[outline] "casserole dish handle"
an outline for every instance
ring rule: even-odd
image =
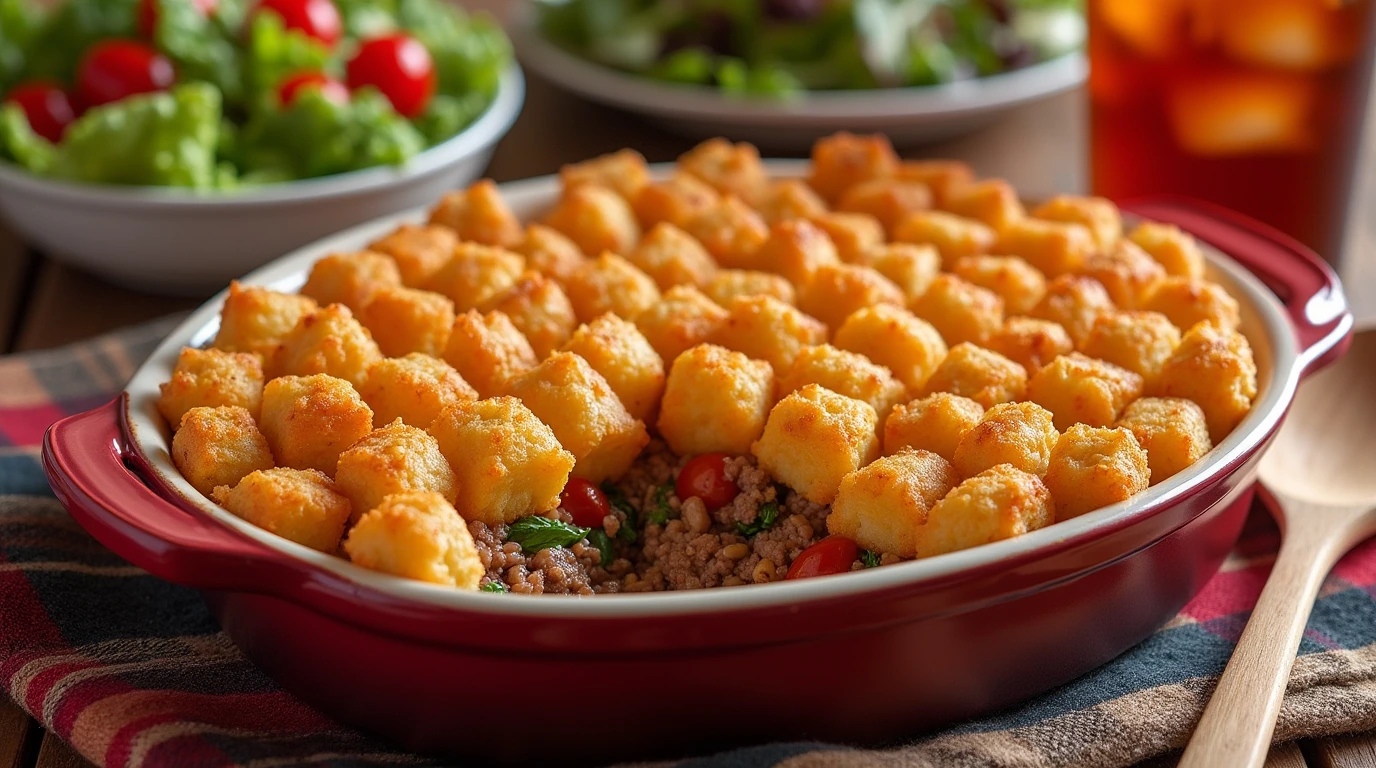
[[[106,405],[56,422],[45,434],[42,456],[44,470],[58,499],[83,528],[120,557],[164,580],[204,589],[231,588],[242,590],[293,581],[290,568],[272,557],[263,546],[200,513],[184,509],[155,492],[130,465],[138,461],[124,440],[121,416],[127,395],[122,395]]]
[[[1184,197],[1163,196],[1127,201],[1120,206],[1123,210],[1152,220],[1174,224],[1222,251],[1245,267],[1275,293],[1285,308],[1299,343],[1301,372],[1308,375],[1341,356],[1349,345],[1354,321],[1339,279],[1333,269],[1312,251],[1284,233],[1236,212],[1211,203]]]

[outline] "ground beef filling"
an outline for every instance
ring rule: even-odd
[[[622,479],[612,485],[613,510],[603,521],[603,530],[616,550],[610,563],[603,568],[601,552],[586,539],[570,547],[551,547],[535,553],[523,553],[519,544],[507,541],[508,527],[472,522],[468,524],[487,572],[482,585],[497,583],[517,593],[572,594],[682,590],[769,582],[783,579],[794,559],[807,547],[825,537],[828,506],[816,504],[773,481],[751,456],[737,456],[726,461],[726,475],[740,490],[734,501],[710,514],[700,498],[680,499],[674,491],[674,481],[686,460],[674,456],[661,441],[654,440]],[[567,523],[573,518],[561,508],[550,515]]]

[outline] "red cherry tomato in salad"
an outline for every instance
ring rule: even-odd
[[[848,572],[859,553],[857,543],[847,538],[835,535],[831,535],[803,550],[793,562],[786,575],[787,579],[807,578]]]
[[[740,491],[735,483],[725,476],[725,463],[728,457],[726,453],[709,453],[696,456],[688,461],[680,472],[675,485],[676,494],[682,500],[695,496],[701,499],[709,511],[714,511],[730,503]]]
[[[343,33],[342,19],[337,8],[331,0],[261,0],[255,8],[255,13],[262,9],[270,9],[280,16],[286,29],[295,29],[332,47],[341,37]]]
[[[89,49],[82,59],[77,72],[77,97],[83,109],[118,101],[132,95],[167,90],[175,80],[175,71],[170,60],[145,44],[127,40],[108,40],[96,44]]]
[[[158,0],[140,0],[137,9],[137,22],[140,35],[146,39],[152,40],[156,32],[159,15]],[[218,0],[192,0],[192,6],[206,16],[212,15],[218,7]]]
[[[55,143],[60,141],[68,125],[74,121],[76,113],[68,94],[54,83],[43,81],[35,81],[19,85],[11,90],[4,102],[17,104],[24,112],[31,128],[35,133],[50,141]]]
[[[610,508],[606,495],[596,486],[583,478],[570,478],[561,495],[561,506],[572,516],[574,525],[586,528],[601,528],[605,517],[610,513]]]
[[[422,114],[433,96],[436,86],[436,75],[432,58],[423,44],[408,35],[397,34],[372,39],[363,43],[358,52],[347,64],[348,83],[353,90],[366,86],[376,87],[392,104],[398,113],[411,119]]]
[[[291,105],[303,90],[309,88],[317,88],[327,100],[337,104],[346,104],[350,99],[350,92],[344,84],[319,71],[306,71],[291,75],[280,84],[278,92],[279,100],[284,107]]]

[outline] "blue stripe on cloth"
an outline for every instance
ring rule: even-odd
[[[118,578],[67,571],[31,571],[27,575],[34,590],[43,597],[45,609],[68,643],[76,646],[120,638],[176,637],[217,632],[218,628],[197,591],[163,581],[147,574]]]
[[[52,496],[52,491],[44,473],[38,455],[29,453],[0,454],[0,494],[9,494],[27,496]]]
[[[1340,648],[1349,649],[1361,648],[1376,642],[1376,601],[1366,589],[1350,588],[1327,596],[1317,602],[1308,623],[1310,629],[1319,629]],[[1301,646],[1301,654],[1321,652],[1328,649],[1319,644],[1306,641],[1309,647]]]

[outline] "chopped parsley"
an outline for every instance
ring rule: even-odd
[[[779,511],[777,503],[771,502],[761,506],[757,512],[756,519],[749,523],[736,522],[736,529],[741,535],[750,537],[769,529],[773,527],[777,520]]]
[[[490,581],[481,587],[480,586],[480,591],[493,593],[506,593],[510,591],[508,586],[504,583],[499,581]]]
[[[530,554],[552,547],[568,547],[584,539],[591,529],[578,527],[554,519],[533,515],[517,521],[510,526],[507,539],[519,544],[525,553]]]
[[[645,514],[646,523],[655,523],[661,525],[667,523],[672,512],[672,508],[669,502],[669,497],[672,491],[671,486],[664,485],[655,487],[650,507]]]
[[[613,508],[622,512],[625,517],[625,523],[618,529],[617,537],[625,541],[632,543],[637,540],[638,516],[635,508],[630,502],[625,493],[617,486],[608,481],[603,483],[601,488]]]
[[[866,568],[873,568],[880,566],[880,554],[873,551],[866,549],[860,551],[859,558]]]
[[[608,567],[615,558],[615,549],[611,539],[602,528],[594,528],[588,533],[587,538],[590,545],[598,549],[600,553],[600,565],[604,568]]]

